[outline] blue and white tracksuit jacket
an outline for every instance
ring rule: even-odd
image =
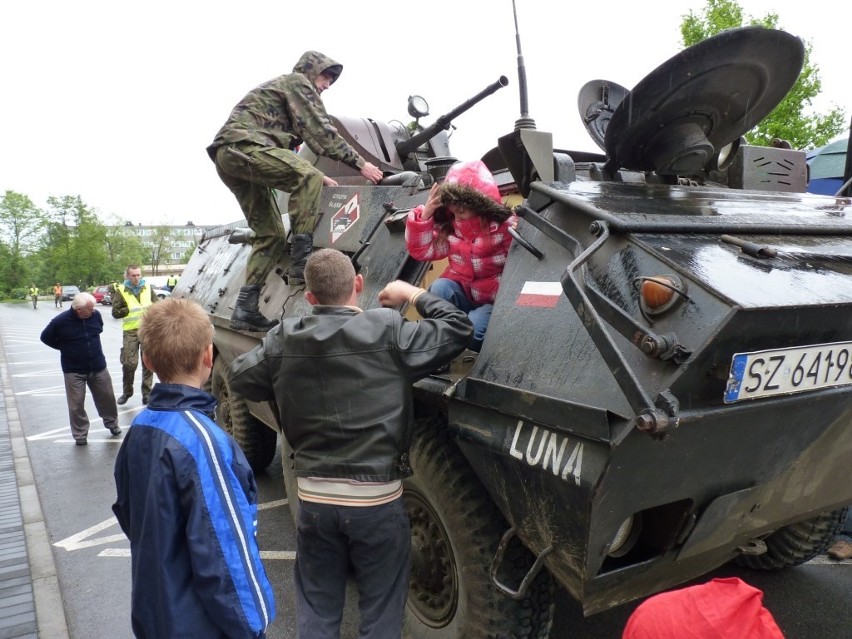
[[[257,489],[251,468],[235,441],[209,418],[216,404],[213,397],[199,389],[183,385],[158,383],[152,390],[147,408],[136,417],[121,446],[114,468],[117,496],[113,509],[121,528],[130,540],[132,560],[132,629],[139,638],[261,638],[275,614],[273,593],[262,565],[256,540],[257,514]]]

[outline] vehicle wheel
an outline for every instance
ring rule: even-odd
[[[760,555],[741,555],[734,559],[735,564],[748,568],[758,570],[774,570],[798,566],[812,559],[823,552],[832,542],[840,530],[846,515],[846,508],[834,511],[830,511],[800,522],[786,526],[772,533],[763,540],[767,547],[767,552]]]
[[[283,477],[289,508],[294,524],[297,524],[300,504],[298,499],[297,484],[295,473],[292,467],[292,460],[289,458],[293,450],[282,433],[280,440],[280,453],[283,472]]]
[[[404,498],[411,522],[412,550],[412,570],[404,626],[404,636],[414,639],[484,639],[490,637],[517,637],[543,639],[549,636],[553,614],[553,583],[548,571],[541,570],[522,601],[513,600],[496,589],[489,578],[490,565],[507,524],[450,437],[445,426],[435,419],[417,420],[411,455],[413,476],[405,480]],[[504,563],[509,572],[504,579],[517,585],[532,563],[532,555],[518,542],[506,552]]]
[[[230,391],[225,370],[226,366],[221,358],[217,358],[214,365],[211,384],[213,395],[217,398],[216,423],[236,440],[246,457],[252,469],[256,472],[264,470],[268,467],[274,458],[277,437],[277,433],[268,427],[250,413],[243,399]]]

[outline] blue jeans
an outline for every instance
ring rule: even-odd
[[[410,528],[408,518],[401,498],[378,506],[356,507],[339,506],[302,501],[297,526],[297,553],[295,567],[295,579],[297,603],[298,636],[302,639],[338,639],[344,604],[346,583],[351,563],[359,595],[360,622],[359,637],[363,639],[400,639],[410,570]]]
[[[448,301],[467,314],[473,325],[474,331],[472,340],[468,347],[475,352],[480,352],[494,304],[485,304],[476,306],[469,300],[460,284],[452,280],[440,278],[432,283],[429,289],[430,292]]]

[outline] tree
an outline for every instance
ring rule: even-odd
[[[30,277],[26,256],[32,253],[37,249],[38,241],[44,227],[44,213],[36,207],[28,196],[7,189],[0,203],[0,240],[7,246],[9,263],[6,270],[9,280],[6,284],[9,288],[25,286]]]
[[[105,248],[106,228],[99,220],[95,211],[85,204],[79,196],[66,196],[59,197],[48,197],[48,230],[42,243],[41,266],[43,276],[52,281],[60,281],[85,286],[103,282],[114,269],[108,260]]]
[[[122,225],[116,218],[107,229],[105,240],[105,249],[114,273],[104,281],[112,281],[123,277],[124,268],[130,264],[142,264],[146,258],[145,248],[131,226]]]
[[[159,275],[159,269],[161,261],[167,261],[168,255],[175,245],[175,239],[169,226],[162,225],[154,228],[150,240],[145,242],[145,247],[151,269],[154,276]]]
[[[0,239],[0,299],[7,297],[9,293],[16,284],[11,274],[12,270],[12,256],[8,246]]]
[[[37,274],[38,281],[51,283],[57,281],[85,286],[103,284],[121,279],[124,266],[131,263],[141,263],[144,253],[141,243],[131,227],[129,234],[124,226],[105,226],[96,210],[86,205],[79,196],[48,197],[49,210],[45,216],[47,221],[39,250],[30,256],[32,272]]]
[[[818,65],[811,62],[812,44],[805,40],[805,51],[803,67],[800,76],[787,95],[765,119],[744,135],[749,144],[769,146],[776,137],[790,142],[793,148],[806,149],[822,146],[846,128],[846,115],[843,109],[835,107],[824,115],[812,113],[812,101],[822,89]],[[749,25],[778,28],[779,14],[770,13],[760,19],[752,17],[745,23],[742,7],[734,0],[707,0],[702,12],[698,13],[691,11],[683,17],[680,28],[683,46],[689,47],[724,30]]]

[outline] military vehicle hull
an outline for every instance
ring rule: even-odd
[[[685,583],[732,560],[755,569],[781,569],[807,562],[830,543],[852,498],[852,314],[852,200],[803,194],[804,152],[741,146],[730,164],[705,170],[704,156],[743,132],[737,124],[703,135],[692,113],[710,113],[726,68],[703,69],[712,97],[675,89],[659,109],[644,111],[658,81],[705,59],[688,50],[632,93],[595,81],[581,93],[581,114],[605,111],[609,124],[594,131],[608,155],[554,150],[549,135],[519,128],[484,156],[506,197],[519,201],[519,223],[481,353],[468,353],[415,385],[415,435],[404,499],[411,519],[413,560],[405,633],[415,638],[547,637],[551,630],[555,581],[590,614]],[[386,141],[370,160],[399,175],[392,185],[364,185],[350,175],[344,185],[324,188],[314,246],[340,249],[351,256],[366,279],[361,307],[377,307],[377,293],[392,279],[425,284],[440,272],[408,256],[403,235],[405,212],[426,200],[431,182],[421,155],[427,134],[389,154],[390,132],[377,126]],[[213,389],[220,400],[219,421],[237,438],[255,469],[271,463],[280,426],[274,405],[245,402],[228,389],[227,364],[264,337],[229,329],[229,319],[243,276],[251,236],[241,221],[206,234],[172,294],[201,302],[216,325]],[[266,280],[259,309],[269,318],[310,313],[302,287],[288,285],[284,263]],[[785,50],[784,82],[789,82],[790,38],[748,29],[725,33],[700,51],[733,43],[750,61],[749,39]],[[279,438],[288,494],[295,492],[288,443]],[[612,95],[640,115],[635,122],[607,100]],[[654,148],[646,154],[630,147],[633,136]],[[776,72],[758,65],[742,82]],[[682,126],[681,110],[692,120]]]
[[[503,518],[500,536],[510,529],[590,614],[692,579],[754,549],[750,544],[806,519],[815,527],[798,555],[776,559],[769,567],[789,566],[817,553],[834,532],[839,514],[824,516],[852,502],[852,487],[844,479],[852,461],[852,387],[845,385],[725,403],[734,355],[852,341],[851,225],[844,220],[848,202],[801,194],[768,194],[707,188],[577,182],[545,184],[527,200],[542,231],[525,218],[518,230],[543,256],[539,260],[519,244],[512,247],[483,350],[475,359],[417,384],[418,417],[428,422],[430,437],[446,429]],[[420,281],[426,266],[408,258],[402,233],[385,224],[388,203],[403,210],[426,198],[424,189],[365,186],[328,188],[317,244],[355,252],[371,237],[359,260],[366,281],[363,306],[375,307],[377,292],[392,278]],[[193,296],[213,313],[217,357],[225,363],[257,344],[262,335],[230,331],[227,327],[249,245],[229,243],[231,227],[203,239],[174,294]],[[673,335],[690,356],[682,363],[646,356],[631,333],[616,330],[604,318],[619,310],[642,323],[637,278],[678,274],[689,298],[672,313],[652,321],[655,333]],[[261,309],[270,316],[310,312],[302,295],[273,273],[264,291]],[[590,216],[571,207],[577,202],[609,207],[602,211],[645,230],[611,234],[584,262],[581,255],[597,242]],[[769,241],[786,256],[769,259],[749,256],[720,240],[721,235],[750,228],[753,242]],[[662,394],[673,407],[670,427],[657,435],[639,429],[636,418]],[[417,489],[417,465],[411,488],[435,504],[452,499],[444,485]],[[248,404],[253,417],[277,430],[277,419],[271,406]],[[639,529],[628,535],[631,549],[613,553],[611,547],[626,520]],[[347,229],[336,236],[341,210],[351,212]],[[831,381],[840,371],[839,361],[826,373]],[[852,355],[848,355],[841,375],[849,377]],[[516,591],[521,579],[503,585]]]

